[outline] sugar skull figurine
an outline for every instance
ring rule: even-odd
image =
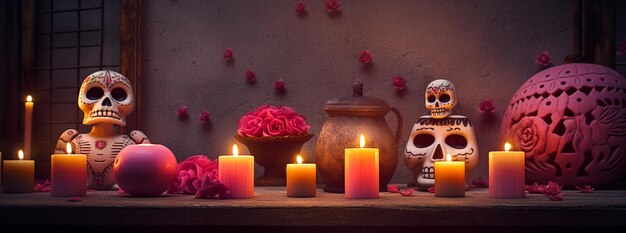
[[[478,151],[477,142],[474,131],[470,121],[467,117],[459,115],[451,115],[453,107],[458,103],[458,97],[454,85],[447,80],[439,79],[430,83],[425,90],[425,104],[427,109],[431,111],[431,116],[421,116],[413,127],[405,149],[405,163],[414,175],[410,185],[416,182],[416,186],[423,191],[435,184],[434,175],[434,162],[438,161],[442,161],[446,159],[446,154],[450,154],[453,160],[465,161],[466,175],[474,169],[478,163]]]
[[[126,116],[134,110],[134,98],[132,86],[126,77],[114,71],[103,70],[94,73],[86,77],[82,84],[78,97],[78,105],[84,114],[83,124],[92,126],[91,132],[81,135],[76,129],[68,129],[60,136],[55,149],[55,153],[65,153],[65,145],[69,142],[77,153],[87,154],[87,173],[88,181],[87,185],[89,189],[104,190],[109,190],[115,185],[115,181],[112,170],[115,159],[119,152],[125,147],[133,144],[150,143],[145,134],[137,130],[130,132],[130,135],[120,134],[117,129],[126,125]]]

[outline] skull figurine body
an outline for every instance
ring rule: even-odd
[[[86,134],[81,134],[75,129],[66,130],[60,137],[55,148],[55,153],[65,153],[65,143],[71,143],[74,152],[87,155],[87,162],[88,188],[99,190],[109,190],[115,185],[112,168],[117,155],[122,149],[128,145],[140,143],[150,143],[144,133],[134,130],[128,135],[118,133],[118,127],[126,126],[126,116],[134,110],[134,98],[132,86],[127,78],[117,72],[104,70],[96,72],[86,77],[82,84],[78,98],[78,104],[84,115],[83,124],[92,126],[92,131]]]
[[[453,84],[449,81],[444,79],[433,80],[426,88],[425,93],[425,104],[427,109],[431,111],[432,118],[440,119],[449,116],[452,112],[453,107],[457,104],[456,89]]]

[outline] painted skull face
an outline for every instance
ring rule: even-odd
[[[421,117],[415,124],[413,128],[405,149],[405,163],[411,170],[418,173],[417,183],[419,188],[427,188],[435,184],[434,176],[434,162],[446,160],[446,156],[449,152],[453,160],[465,161],[466,174],[472,171],[478,163],[478,153],[477,142],[473,128],[468,118],[454,115],[443,119],[438,119],[426,116]]]
[[[452,112],[452,108],[457,104],[456,90],[454,86],[450,81],[442,79],[432,81],[426,88],[425,91],[425,104],[427,109],[431,111],[431,116],[438,119],[448,117]]]
[[[134,98],[132,88],[128,79],[119,73],[112,71],[105,70],[96,72],[86,77],[82,84],[79,94],[78,100],[78,104],[84,115],[83,124],[90,125],[101,123],[114,124],[120,126],[126,126],[126,116],[132,112],[134,108]]]

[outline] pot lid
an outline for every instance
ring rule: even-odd
[[[357,116],[366,116],[385,115],[390,110],[390,106],[383,100],[379,98],[371,96],[363,96],[363,84],[360,80],[356,80],[352,87],[353,91],[353,95],[340,97],[329,100],[326,104],[324,110],[330,114],[350,115]]]

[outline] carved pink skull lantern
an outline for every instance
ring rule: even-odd
[[[626,169],[626,81],[623,76],[611,69],[599,65],[575,63],[557,66],[539,72],[522,85],[513,97],[505,113],[501,129],[503,139],[512,143],[515,149],[525,151],[526,155],[526,183],[555,181],[566,186],[585,185],[599,186],[608,184],[622,177]]]
[[[126,126],[126,116],[132,112],[134,108],[134,97],[132,88],[128,79],[122,75],[113,71],[106,70],[96,72],[88,76],[83,82],[80,91],[78,104],[80,108],[84,113],[83,125],[91,125],[99,123],[107,123],[122,126]]]

